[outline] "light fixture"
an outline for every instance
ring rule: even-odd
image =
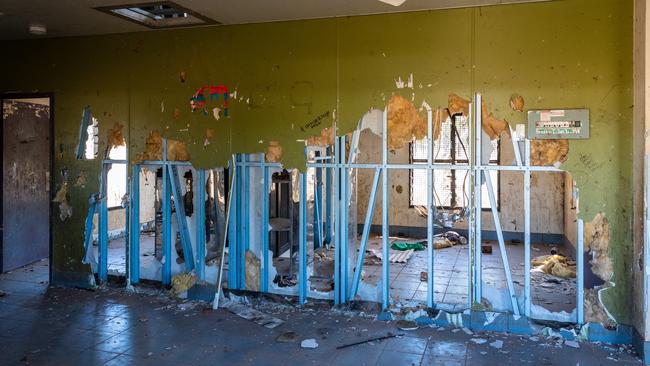
[[[195,26],[211,24],[218,24],[220,23],[170,1],[160,1],[158,2],[135,4],[128,4],[113,6],[99,7],[94,9],[107,13],[153,29]]]
[[[387,4],[394,6],[400,6],[407,0],[378,0],[380,1]]]
[[[46,35],[47,33],[47,29],[45,25],[36,23],[31,23],[29,26],[29,33],[35,35]]]

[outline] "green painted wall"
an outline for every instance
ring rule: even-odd
[[[130,157],[143,150],[145,137],[155,128],[167,137],[188,142],[195,167],[221,166],[233,152],[263,152],[269,139],[281,140],[285,166],[303,167],[302,140],[332,123],[331,118],[318,127],[301,131],[301,127],[328,110],[336,119],[340,134],[351,131],[368,108],[381,107],[396,91],[420,104],[424,99],[433,107],[446,105],[448,93],[454,92],[468,98],[475,91],[483,92],[490,111],[512,123],[523,123],[525,115],[509,109],[509,95],[519,93],[527,100],[526,108],[582,107],[591,109],[592,137],[588,140],[571,142],[570,158],[564,167],[572,173],[580,186],[580,216],[588,222],[601,210],[611,221],[610,256],[615,260],[615,288],[606,293],[605,304],[620,322],[628,322],[630,297],[627,278],[631,264],[630,214],[631,210],[632,43],[633,8],[630,0],[570,0],[539,3],[371,16],[136,33],[130,34],[0,43],[3,52],[0,91],[50,91],[55,93],[55,147],[62,146],[63,156],[56,159],[54,176],[58,185],[63,181],[58,172],[66,166],[71,183],[81,169],[89,171],[90,183],[84,188],[70,186],[70,197],[74,216],[66,222],[54,221],[54,267],[61,271],[88,270],[81,263],[84,219],[89,194],[98,190],[99,161],[77,161],[74,156],[82,108],[89,104],[100,122],[101,152],[105,146],[107,129],[117,121],[125,124]],[[237,92],[237,100],[230,100],[230,117],[217,120],[189,110],[189,99],[196,89],[205,84],[224,84]],[[395,78],[406,79],[413,73],[414,89],[395,90]],[[204,134],[208,126],[218,132],[212,144],[203,147]],[[181,70],[188,74],[185,83],[178,81]],[[180,118],[173,119],[174,108],[180,108]]]

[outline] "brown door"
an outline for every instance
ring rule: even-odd
[[[8,271],[49,256],[50,227],[49,220],[50,210],[49,193],[50,167],[50,98],[45,98],[2,99],[3,124],[2,219],[2,272]]]

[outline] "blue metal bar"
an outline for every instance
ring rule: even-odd
[[[85,249],[84,257],[82,263],[90,265],[93,273],[97,273],[97,268],[98,264],[94,256],[94,253],[92,245],[93,239],[92,241],[93,222],[94,216],[96,209],[97,204],[97,200],[100,196],[98,192],[90,195],[88,202],[89,202],[88,214],[85,222],[84,245],[84,251]]]
[[[584,323],[584,223],[582,219],[577,219],[577,251],[576,255],[577,283],[577,299],[576,303],[577,313],[577,323],[581,325]]]
[[[351,289],[349,299],[353,301],[356,296],[361,278],[362,271],[366,248],[373,216],[379,182],[379,178],[381,174],[381,168],[376,168],[368,204],[360,246]]]
[[[474,203],[475,221],[474,259],[474,291],[475,289],[474,301],[478,303],[482,302],[482,254],[481,250],[482,240],[482,201],[481,197],[482,193],[482,175],[479,170],[475,175]],[[474,127],[475,167],[480,167],[482,164],[481,154],[482,148],[482,95],[477,93],[475,96],[474,113],[475,122]]]
[[[197,193],[197,199],[198,205],[196,209],[196,269],[198,280],[205,280],[205,261],[206,241],[205,243],[206,219],[205,203],[206,199],[206,171],[201,169],[197,171],[197,185],[196,189]]]
[[[497,234],[504,270],[514,315],[520,316],[519,307],[512,279],[511,270],[509,263],[501,226],[494,192],[490,177],[488,176],[489,172],[483,172],[484,175],[491,207],[495,229]]]
[[[389,254],[389,231],[388,206],[389,194],[388,190],[389,182],[389,170],[386,168],[388,163],[388,154],[387,137],[388,132],[387,127],[387,119],[388,107],[383,111],[382,128],[382,161],[383,165],[382,180],[382,237],[383,241],[382,276],[382,283],[383,287],[382,296],[382,309],[387,310],[390,304],[389,285],[390,281],[389,266],[390,261]]]
[[[314,249],[319,249],[322,245],[323,238],[322,195],[322,168],[314,168]],[[316,153],[318,158],[319,153],[317,151]]]
[[[239,247],[238,251],[239,255],[239,289],[244,290],[246,287],[245,269],[246,270],[245,256],[249,246],[248,241],[248,225],[250,217],[248,208],[249,182],[249,167],[244,165],[241,168],[241,173],[238,177],[238,187],[237,195],[239,206],[238,214],[239,213],[238,223],[239,239],[237,243]],[[247,159],[247,154],[239,154],[242,163],[246,163]]]
[[[136,164],[132,166],[131,184],[130,201],[130,219],[131,223],[129,235],[127,236],[129,239],[129,248],[130,254],[129,263],[131,284],[135,284],[139,282],[140,276],[140,219],[139,210],[140,206],[139,197],[139,186],[140,166]]]
[[[87,130],[90,124],[91,116],[91,110],[90,106],[86,106],[83,110],[82,115],[82,121],[80,127],[79,138],[76,157],[78,160],[84,159],[85,151],[85,145],[88,138],[88,132]]]
[[[427,280],[427,305],[429,308],[433,308],[435,303],[434,292],[434,254],[433,245],[434,225],[433,220],[435,205],[433,198],[433,180],[434,176],[433,163],[432,118],[432,112],[429,108],[427,111],[427,124],[428,128],[427,135],[427,161],[428,165],[427,176],[427,253],[428,257],[427,268],[428,275]],[[440,116],[438,115],[436,120],[440,120]],[[440,109],[437,109],[437,113],[440,114]]]
[[[324,232],[325,234],[324,243],[329,245],[332,241],[332,228],[333,230],[332,221],[332,205],[333,199],[332,194],[334,189],[332,179],[333,169],[328,168],[324,168],[325,170],[325,220],[325,227]]]
[[[531,291],[531,279],[530,275],[531,267],[531,242],[530,238],[531,234],[530,224],[531,214],[530,204],[531,182],[531,174],[529,170],[524,171],[524,251],[524,262],[525,266],[524,281],[524,315],[531,318],[531,306],[532,302]],[[524,142],[524,150],[525,154],[524,159],[524,163],[525,167],[530,167],[530,140],[526,139]]]
[[[349,220],[349,203],[350,199],[349,190],[350,178],[348,168],[345,167],[345,158],[346,135],[340,137],[341,158],[344,167],[341,170],[341,207],[341,232],[342,236],[341,241],[341,249],[340,253],[341,259],[341,302],[343,303],[347,302],[347,296],[349,289],[348,283],[349,258],[348,252],[349,238],[348,230]]]
[[[261,292],[268,292],[268,282],[270,262],[269,261],[269,170],[265,163],[262,166],[262,174],[263,176],[262,181],[261,204],[261,215],[262,221],[260,230],[261,240],[261,277],[260,275],[261,282],[260,286]],[[263,163],[265,162],[265,157],[263,153],[261,158]]]
[[[232,168],[232,176],[230,179],[230,188],[225,208],[226,214],[225,231],[223,235],[223,240],[221,243],[221,257],[219,260],[219,270],[217,273],[217,291],[214,295],[214,300],[212,304],[213,309],[219,309],[219,296],[221,293],[221,287],[223,280],[223,266],[226,260],[226,241],[229,240],[228,235],[231,233],[230,228],[230,221],[231,213],[234,207],[232,203],[234,197],[231,192],[234,192],[233,187],[235,183],[235,178],[237,175],[237,170],[235,162],[235,155],[233,155],[232,159],[229,163]],[[227,280],[230,287],[231,281],[236,282],[236,281],[230,279],[230,272]],[[232,251],[229,251],[228,260],[232,257]]]
[[[229,219],[227,232],[229,253],[228,254],[228,287],[235,289],[239,288],[238,267],[239,262],[238,245],[238,233],[237,226],[238,214],[237,195],[236,195],[238,179],[236,160],[238,159],[237,155],[234,155],[229,170],[229,177],[231,180],[230,190],[228,192],[228,201],[229,209],[227,215]]]
[[[108,252],[108,219],[107,196],[107,172],[110,165],[103,165],[101,170],[100,187],[100,196],[98,218],[98,256],[99,264],[98,272],[100,281],[103,282],[107,281],[108,263],[107,264]]]
[[[195,268],[194,263],[194,257],[186,219],[183,196],[181,192],[180,182],[177,169],[174,165],[168,165],[169,178],[172,194],[174,198],[175,208],[177,223],[180,234],[182,247],[183,247],[185,268],[188,272]]]
[[[162,284],[167,285],[171,284],[171,241],[172,243],[171,230],[172,221],[171,212],[171,196],[169,178],[169,172],[166,164],[167,152],[167,139],[163,139],[162,153],[162,157],[165,164],[161,167],[163,176],[162,181],[162,247],[163,257],[162,266]]]
[[[341,180],[340,175],[340,169],[334,169],[334,177],[333,181],[335,184],[335,188],[333,198],[337,208],[334,212],[333,222],[335,227],[334,230],[335,238],[334,242],[335,246],[335,259],[334,282],[335,289],[334,294],[334,302],[336,305],[341,304],[341,281],[340,272],[341,264],[340,249],[342,245],[341,233],[340,202],[340,184]],[[337,137],[334,141],[335,160],[338,164],[341,158],[340,149],[339,145],[341,143]]]
[[[307,188],[306,179],[306,173],[300,173],[300,187],[299,218],[300,222],[299,227],[299,233],[300,237],[299,246],[299,278],[298,282],[299,286],[299,301],[302,306],[305,302],[308,287],[307,272],[307,216],[306,203],[307,199],[306,192]]]
[[[474,144],[474,136],[475,132],[472,127],[473,125],[473,102],[468,105],[469,137],[470,151],[469,162],[472,169],[469,171],[470,177],[470,185],[469,189],[470,193],[469,207],[468,228],[468,239],[469,243],[468,247],[467,264],[468,273],[467,277],[468,287],[468,308],[472,308],[473,303],[476,301],[475,298],[476,293],[475,288],[475,282],[474,251],[476,235],[475,216],[475,210],[473,210],[474,198],[474,194],[476,187],[476,172],[475,168],[476,166],[475,155],[473,154]],[[477,302],[481,302],[479,298]]]

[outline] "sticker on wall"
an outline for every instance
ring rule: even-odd
[[[208,93],[210,100],[218,100],[220,95],[223,97],[223,113],[224,117],[228,117],[228,99],[229,95],[227,86],[223,85],[219,85],[215,86],[204,86],[198,89],[195,93],[190,99],[190,104],[192,112],[198,109],[202,111],[205,116],[209,116],[209,112],[206,105],[207,105],[206,98],[205,94]]]

